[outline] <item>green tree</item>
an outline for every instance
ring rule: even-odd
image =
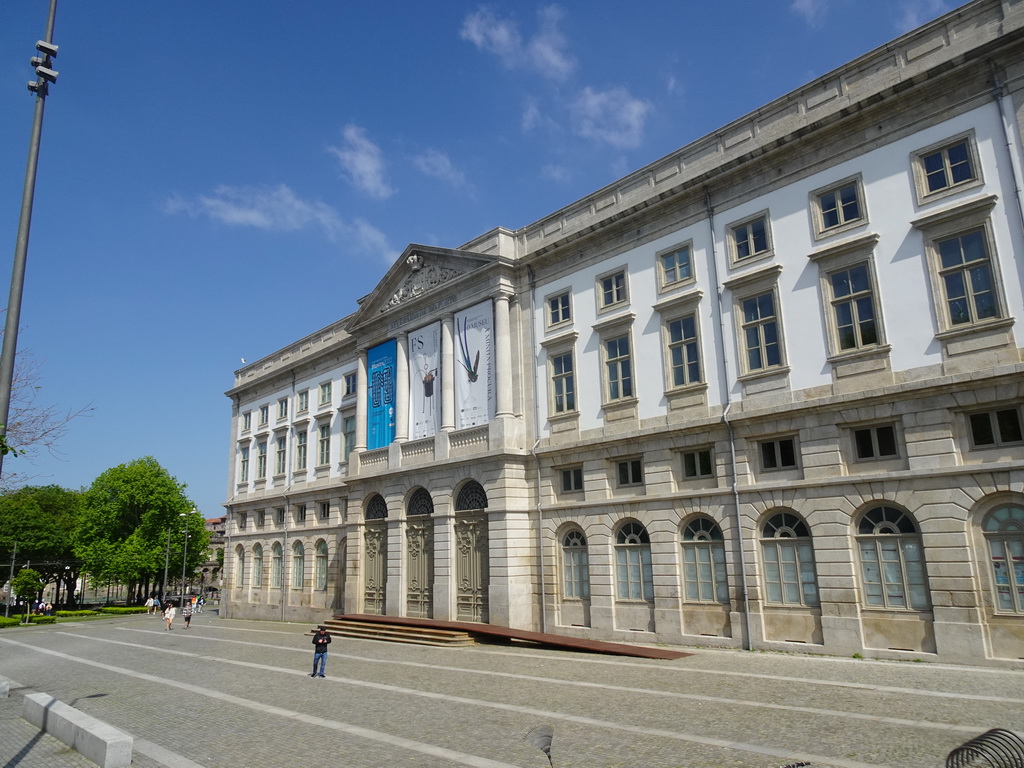
[[[21,568],[11,581],[11,586],[13,591],[17,598],[23,601],[28,605],[31,601],[39,596],[44,586],[43,578],[36,570],[29,568]],[[31,611],[26,606],[25,615]]]
[[[202,560],[208,545],[208,536],[201,515],[191,514],[194,506],[185,493],[186,486],[173,477],[153,457],[145,457],[110,469],[100,475],[83,495],[82,509],[74,536],[74,549],[95,584],[123,583],[129,585],[131,592],[152,580],[159,583],[164,571],[165,555],[169,553],[170,576],[182,574],[185,531],[189,533],[188,560],[183,566],[190,574]]]

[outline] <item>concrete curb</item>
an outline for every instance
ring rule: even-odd
[[[85,757],[103,768],[123,768],[132,764],[133,739],[129,735],[44,693],[25,694],[23,702],[22,718],[76,750]]]

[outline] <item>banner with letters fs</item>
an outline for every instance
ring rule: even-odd
[[[367,383],[368,387],[367,410],[367,450],[385,447],[393,441],[395,436],[395,412],[397,341],[393,339],[367,350]]]
[[[441,380],[440,375],[440,349],[441,327],[439,321],[408,334],[409,370],[410,435],[413,440],[430,437],[437,433],[440,423]]]
[[[487,423],[492,419],[495,410],[494,373],[493,302],[489,299],[481,303],[455,314],[455,358],[456,430]]]

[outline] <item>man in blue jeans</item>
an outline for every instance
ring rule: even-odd
[[[312,640],[314,648],[313,670],[310,676],[324,678],[324,673],[328,651],[328,647],[331,642],[331,637],[325,626],[320,625]]]

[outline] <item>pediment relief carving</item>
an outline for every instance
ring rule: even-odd
[[[422,259],[414,265],[410,258],[409,262],[412,270],[386,303],[380,307],[379,313],[383,314],[398,306],[404,302],[418,298],[449,281],[465,274],[464,270],[454,268],[430,262],[423,263]]]

